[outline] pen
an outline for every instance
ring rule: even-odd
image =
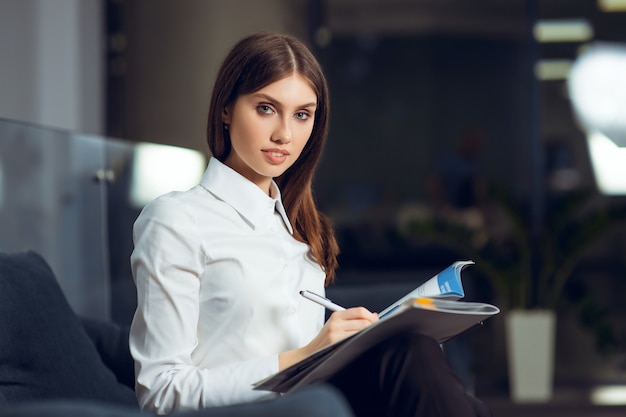
[[[332,311],[342,311],[346,309],[339,305],[334,303],[330,300],[326,298],[307,290],[300,291],[299,293],[305,298],[323,306],[328,309]]]

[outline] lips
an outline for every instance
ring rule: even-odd
[[[281,152],[276,152],[268,151],[267,153],[272,156],[276,157],[280,157],[285,156],[285,154]]]
[[[289,154],[289,152],[285,150],[277,149],[265,149],[261,151],[264,152],[270,155],[275,157],[279,157],[288,156]]]
[[[277,165],[281,164],[286,161],[289,154],[286,150],[278,149],[263,149],[262,151],[265,156],[267,160],[270,164]]]

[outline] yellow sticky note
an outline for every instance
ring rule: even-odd
[[[414,300],[414,304],[421,306],[422,308],[435,309],[437,308],[434,304],[434,300],[431,298],[418,298]]]

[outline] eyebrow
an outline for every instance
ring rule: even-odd
[[[255,93],[251,96],[258,98],[262,98],[270,102],[275,103],[280,106],[282,107],[282,103],[278,100],[264,93]],[[312,102],[308,103],[296,106],[298,108],[304,108],[317,107],[317,103],[315,102]]]

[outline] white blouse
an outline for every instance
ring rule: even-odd
[[[137,397],[142,408],[159,414],[256,400],[270,397],[275,394],[252,390],[253,383],[278,371],[278,353],[305,345],[318,333],[324,322],[324,311],[322,307],[300,296],[298,291],[306,289],[323,295],[325,275],[319,265],[310,259],[308,245],[295,240],[276,185],[273,192],[278,198],[271,198],[258,187],[227,166],[212,157],[200,184],[185,192],[172,192],[156,199],[145,207],[133,226],[135,248],[131,257],[132,272],[137,287],[138,305],[131,327],[130,348],[135,361]]]

